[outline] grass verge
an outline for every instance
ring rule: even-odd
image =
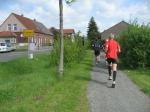
[[[134,70],[125,70],[125,71],[134,83],[136,83],[140,88],[143,92],[150,96],[150,70],[148,69],[138,69]]]
[[[36,56],[33,60],[29,60],[25,58],[23,58],[11,61],[10,62],[0,63],[0,112],[86,112],[88,111],[88,107],[86,95],[88,81],[90,80],[90,74],[92,63],[92,55],[90,51],[88,51],[85,55],[85,59],[80,62],[81,63],[76,63],[72,64],[73,66],[65,68],[65,72],[63,78],[61,79],[58,78],[57,69],[58,68],[50,65],[52,64],[49,64],[49,56],[48,54]]]
[[[16,52],[27,51],[28,50],[28,46],[22,46],[20,47],[15,50]]]

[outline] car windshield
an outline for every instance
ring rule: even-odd
[[[0,43],[0,46],[6,46],[6,43]]]
[[[7,43],[7,47],[11,47],[11,44],[9,43]]]

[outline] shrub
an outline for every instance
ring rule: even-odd
[[[75,62],[80,62],[80,60],[82,60],[84,56],[85,52],[85,48],[87,47],[83,46],[82,42],[82,38],[80,37],[76,37],[75,42],[72,42],[71,39],[68,38],[64,38],[64,65],[67,66],[65,65],[70,65]],[[55,41],[54,48],[51,53],[50,58],[50,64],[54,65],[58,65],[59,63],[59,58],[60,54],[59,47],[59,42],[57,41]]]
[[[121,61],[122,61],[124,65],[134,68],[139,67],[150,67],[150,26],[148,25],[139,25],[135,22],[136,23],[132,23],[129,27],[127,31],[123,33],[123,37],[125,38],[119,39],[120,45],[121,43],[122,52],[120,58],[121,56]]]

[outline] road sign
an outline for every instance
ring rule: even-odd
[[[33,30],[23,30],[23,36],[26,37],[33,37],[34,33]]]

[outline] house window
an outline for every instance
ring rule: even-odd
[[[13,24],[13,30],[16,31],[17,29],[17,24]]]
[[[10,30],[11,32],[11,24],[8,24],[7,28],[9,32]]]

